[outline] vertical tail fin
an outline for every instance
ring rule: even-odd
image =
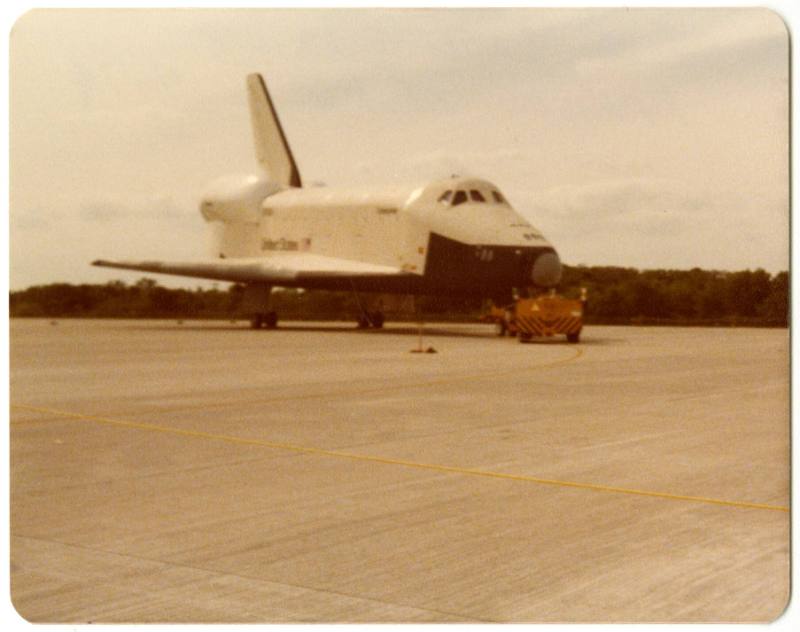
[[[247,76],[247,88],[257,161],[262,167],[268,171],[271,177],[281,185],[291,187],[302,187],[299,172],[263,79],[260,74],[252,74]]]

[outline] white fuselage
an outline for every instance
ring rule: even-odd
[[[488,296],[496,302],[510,300],[517,290],[554,287],[561,278],[561,262],[550,243],[510,206],[496,186],[485,180],[455,176],[418,186],[351,188],[305,187],[262,76],[254,73],[246,79],[256,157],[262,175],[228,176],[215,181],[201,201],[200,211],[213,229],[213,259],[201,261],[125,261],[95,260],[94,265],[244,283],[249,295],[267,297],[273,286],[436,296]],[[265,307],[260,304],[255,322],[262,323]]]
[[[509,205],[496,186],[485,180],[455,177],[416,187],[352,188],[292,188],[280,190],[266,179],[250,176],[245,178],[220,180],[203,199],[200,210],[215,229],[215,255],[226,258],[268,257],[277,252],[295,251],[394,267],[413,274],[425,275],[430,236],[436,234],[465,246],[483,249],[475,255],[491,263],[494,248],[553,250],[548,241]]]

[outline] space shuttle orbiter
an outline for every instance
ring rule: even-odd
[[[302,187],[300,174],[262,76],[253,73],[246,78],[256,157],[261,169],[258,174],[226,176],[214,182],[201,200],[200,212],[215,231],[216,246],[213,258],[194,261],[126,261],[96,260],[92,265],[244,283],[254,326],[274,326],[277,316],[267,307],[272,286],[364,292],[489,297],[500,305],[510,300],[514,289],[555,287],[561,277],[561,262],[555,250],[542,234],[514,210],[497,186],[485,180],[455,176],[414,186],[350,188]],[[364,314],[361,324],[380,326],[384,319],[381,313]]]

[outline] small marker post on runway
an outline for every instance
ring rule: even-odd
[[[418,345],[416,349],[412,349],[410,353],[423,353],[424,351],[422,344],[422,338],[423,334],[422,333],[423,325],[421,321],[417,322],[418,328]]]
[[[424,324],[421,315],[421,310],[418,309],[418,303],[415,296],[414,301],[415,311],[417,312],[418,336],[418,347],[411,350],[411,353],[438,353],[433,347],[428,347],[428,349],[423,349],[423,328]]]

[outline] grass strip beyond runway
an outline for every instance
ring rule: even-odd
[[[547,479],[527,475],[496,472],[463,467],[417,462],[386,457],[358,454],[320,448],[282,443],[189,430],[146,423],[122,420],[19,404],[12,404],[10,408],[40,413],[62,418],[93,422],[108,425],[210,440],[242,445],[248,445],[329,457],[386,464],[449,473],[528,482],[543,485],[658,498],[679,501],[685,501],[739,508],[789,512],[789,507],[755,503],[625,488],[595,484]]]

